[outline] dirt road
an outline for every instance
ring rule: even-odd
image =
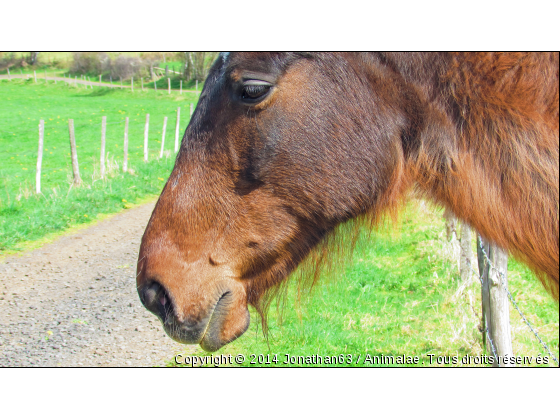
[[[129,210],[81,231],[61,238],[52,243],[18,257],[9,257],[0,262],[0,366],[162,366],[179,352],[188,355],[195,347],[178,344],[167,337],[158,320],[141,305],[136,291],[135,272],[137,255],[142,234],[153,209],[154,202]]]

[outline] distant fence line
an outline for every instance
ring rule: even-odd
[[[72,185],[77,186],[82,185],[82,180],[80,174],[75,136],[74,119],[68,119],[68,128],[73,179]],[[45,125],[44,120],[40,120],[39,125],[38,153],[37,158],[36,181],[36,186],[35,190],[37,194],[41,194],[41,174],[43,157]],[[101,179],[106,178],[106,161],[107,157],[105,153],[106,135],[106,128],[108,124],[116,124],[116,122],[112,123],[107,123],[107,116],[102,116],[101,121],[100,160],[99,158]],[[125,117],[123,149],[123,163],[122,168],[123,172],[128,172],[128,139],[129,117]],[[143,158],[144,162],[148,162],[149,158],[148,148],[149,144],[149,124],[150,116],[148,112],[144,126],[144,143]],[[174,152],[177,153],[179,149],[180,123],[180,106],[176,111],[176,120],[175,133]],[[166,129],[168,117],[164,116],[162,132],[161,147],[159,153],[159,158],[163,157],[165,149]],[[192,103],[191,105],[191,116],[192,114]]]

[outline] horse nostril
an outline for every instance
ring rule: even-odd
[[[160,318],[164,323],[167,316],[172,313],[171,302],[166,292],[164,287],[158,283],[154,282],[147,287],[143,292],[143,303],[146,308]]]
[[[153,306],[156,301],[158,296],[158,292],[160,291],[161,287],[158,283],[154,283],[145,289],[143,294],[144,300],[144,305],[149,306]]]

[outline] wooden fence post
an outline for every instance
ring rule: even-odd
[[[9,69],[9,68],[8,66],[7,71],[9,81],[11,81],[11,77]]]
[[[40,120],[39,127],[39,136],[38,155],[37,160],[36,183],[36,193],[39,194],[41,193],[41,174],[42,158],[43,152],[44,130],[44,120]]]
[[[447,241],[451,241],[457,238],[457,220],[455,216],[450,210],[446,209],[445,210],[443,216],[445,218],[446,222],[446,231]]]
[[[123,172],[127,172],[127,164],[128,144],[128,131],[129,117],[126,117],[125,120],[124,142],[123,150],[124,150],[123,168]]]
[[[133,77],[131,77],[131,90],[133,93]]]
[[[37,82],[36,71],[34,69],[34,78],[36,84]]]
[[[194,104],[190,103],[190,117],[192,117],[193,111],[193,105]]]
[[[168,94],[170,94],[170,89],[171,91],[170,86],[170,78],[168,78]]]
[[[77,88],[77,76],[75,76],[75,85]]]
[[[195,89],[197,92],[198,90],[198,80],[196,80]]]
[[[122,90],[123,87],[122,76],[120,76],[120,86]]]
[[[164,157],[163,156],[164,147],[166,130],[167,118],[168,117],[164,117],[163,129],[162,134],[161,149],[160,154],[160,158]]]
[[[155,79],[154,81],[154,87],[156,94],[157,92],[157,85]]]
[[[477,252],[479,268],[482,280],[482,309],[483,315],[482,324],[483,328],[488,328],[488,336],[492,342],[491,344],[486,338],[486,333],[483,333],[483,340],[489,353],[493,355],[492,343],[497,356],[500,358],[499,364],[496,360],[492,366],[500,366],[515,365],[510,362],[504,362],[503,356],[513,357],[509,316],[509,303],[506,290],[503,286],[507,287],[507,252],[503,250],[494,244],[490,244],[485,241],[482,244],[479,237],[477,240]],[[485,252],[494,268],[491,267],[484,255]]]
[[[149,122],[149,114],[146,114],[146,119],[144,135],[144,161],[147,162],[148,162],[148,142]]]
[[[102,76],[100,73],[99,78],[99,82],[101,85],[102,80]]]
[[[460,250],[461,248],[460,261],[460,269],[461,283],[467,285],[470,283],[472,277],[471,272],[471,267],[474,267],[473,261],[472,244],[472,231],[470,226],[466,223],[462,221],[461,227]]]
[[[141,90],[144,91],[143,84],[143,77],[141,77]]]
[[[73,185],[77,186],[81,185],[82,181],[80,177],[79,170],[78,160],[76,146],[75,142],[74,125],[73,119],[68,119],[69,127],[70,142],[71,150],[71,154],[73,173]]]
[[[100,168],[101,178],[105,177],[105,155],[106,133],[106,116],[102,116],[101,137],[101,143],[100,164]]]
[[[179,145],[179,139],[180,119],[180,107],[178,107],[177,110],[176,124],[175,135],[175,153],[177,153]]]
[[[488,334],[485,332],[482,333],[483,344],[485,348],[489,348],[490,344],[488,343],[487,336],[490,332],[489,317],[488,318],[487,313],[489,306],[487,289],[485,286],[487,283],[488,276],[487,271],[488,268],[482,250],[484,247],[484,251],[489,256],[489,244],[485,244],[480,240],[480,236],[477,236],[477,257],[479,270],[479,274],[482,281],[481,289],[482,305],[482,318],[481,323],[483,329],[486,329],[486,325],[488,325]]]

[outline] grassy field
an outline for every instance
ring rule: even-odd
[[[466,356],[484,355],[480,330],[480,284],[476,280],[460,295],[456,294],[460,278],[456,261],[445,238],[444,220],[441,212],[414,200],[404,211],[399,228],[387,227],[370,236],[363,233],[358,242],[353,260],[337,275],[324,276],[319,286],[299,299],[295,282],[288,287],[281,320],[278,315],[279,304],[273,304],[269,321],[270,332],[267,341],[263,336],[256,313],[251,311],[251,328],[240,338],[218,351],[214,356],[244,354],[244,366],[479,366],[474,360],[462,360]],[[510,289],[528,318],[557,356],[559,351],[558,306],[546,293],[527,268],[510,259],[508,271]],[[514,355],[532,356],[535,367],[538,354],[547,355],[516,312],[510,308]],[[373,356],[418,356],[418,363],[392,364]],[[185,352],[183,356],[211,356],[200,349],[194,353]],[[313,355],[323,356],[322,363],[313,359]],[[184,358],[180,356],[178,366],[185,366]],[[170,361],[169,366],[177,366],[176,361]],[[307,361],[297,356],[310,357]],[[339,355],[344,355],[340,364]]]
[[[142,92],[116,89],[73,87],[59,84],[21,80],[0,80],[0,113],[3,117],[0,123],[0,180],[0,252],[19,250],[26,241],[36,240],[50,233],[61,231],[73,225],[84,223],[108,213],[113,213],[146,197],[158,195],[173,166],[176,113],[177,107],[181,107],[180,141],[188,123],[190,103],[195,107],[199,95],[192,93]],[[80,174],[85,185],[80,188],[71,188],[72,175],[68,129],[68,119],[74,120]],[[38,125],[40,118],[45,120],[45,136],[42,169],[42,195],[34,195],[38,140]],[[101,116],[107,116],[107,149],[109,178],[101,181],[99,170],[101,127]],[[122,173],[124,127],[125,117],[129,117],[129,173]],[[147,112],[150,114],[149,149],[149,163],[143,163],[144,126]],[[159,160],[164,116],[168,117],[164,158]]]

